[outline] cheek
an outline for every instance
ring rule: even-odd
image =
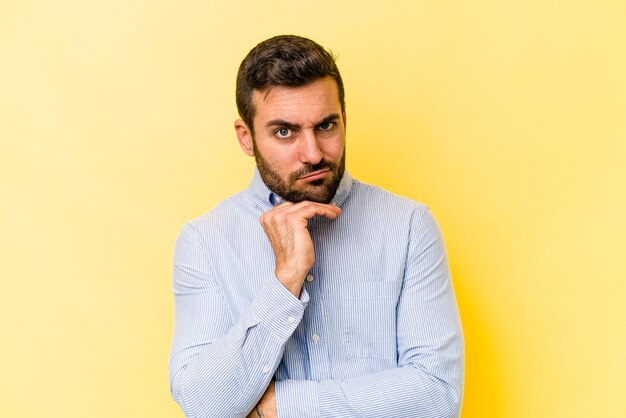
[[[338,160],[342,156],[344,149],[344,142],[343,138],[339,138],[336,140],[328,143],[323,152],[329,157],[334,160]]]
[[[285,151],[282,147],[276,146],[269,141],[264,138],[254,143],[257,147],[257,150],[263,157],[267,165],[275,171],[281,171],[284,167],[284,162],[286,158]]]
[[[269,150],[268,155],[266,159],[270,165],[273,170],[280,175],[283,179],[287,179],[291,173],[298,168],[298,161],[296,156],[292,153],[287,150],[283,149],[276,149],[272,150]]]

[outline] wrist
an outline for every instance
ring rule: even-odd
[[[301,292],[304,280],[305,274],[300,274],[277,269],[276,268],[275,275],[279,282],[296,297],[299,297]]]
[[[258,418],[265,418],[265,414],[263,413],[262,409],[258,404],[255,408],[256,413]]]

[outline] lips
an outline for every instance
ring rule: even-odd
[[[300,180],[307,181],[313,181],[321,179],[325,177],[330,171],[329,169],[321,169],[323,170],[319,170],[306,174],[306,175],[299,178]]]

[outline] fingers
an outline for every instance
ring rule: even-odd
[[[330,219],[334,219],[341,214],[341,209],[334,205],[307,201],[303,201],[298,203],[286,202],[275,207],[276,213],[291,214],[297,215],[309,219],[315,216],[323,216]]]
[[[307,228],[309,219],[315,216],[323,216],[327,218],[334,219],[341,213],[341,209],[332,205],[306,201],[296,203],[286,202],[262,214],[259,219],[262,227],[272,246],[276,261],[276,276],[283,285],[295,295],[299,296],[306,273],[311,267],[315,259],[313,244],[311,237]]]

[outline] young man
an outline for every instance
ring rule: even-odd
[[[257,168],[248,189],[222,202],[212,211],[184,226],[177,240],[174,261],[175,329],[170,362],[170,383],[173,396],[188,417],[459,417],[464,375],[462,333],[443,241],[434,219],[425,206],[355,180],[344,170],[346,121],[343,82],[332,56],[314,41],[294,36],[280,36],[264,41],[251,50],[240,66],[237,82],[237,103],[241,119],[235,122],[236,135],[244,152],[256,158]]]

